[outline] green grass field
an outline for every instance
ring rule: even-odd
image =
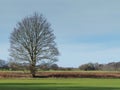
[[[62,78],[45,78],[41,79],[0,79],[0,90],[120,90],[120,79],[95,79],[91,78],[93,79],[87,78],[70,78],[66,79]]]

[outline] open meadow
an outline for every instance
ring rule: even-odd
[[[115,72],[99,71],[86,71],[88,72],[82,71],[42,71],[37,73],[37,77],[36,78],[32,78],[29,72],[15,71],[0,71],[0,90],[120,90],[120,72]]]
[[[36,78],[34,79],[28,78],[26,79],[0,79],[0,90],[120,90],[120,79],[103,79],[87,78],[38,78],[40,79]]]

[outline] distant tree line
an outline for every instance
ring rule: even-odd
[[[92,70],[96,70],[107,71],[120,71],[120,62],[111,62],[107,64],[105,64],[91,63],[84,64],[80,66],[79,67],[80,70],[88,71]]]
[[[8,70],[9,68],[8,62],[4,60],[0,59],[0,70]]]
[[[0,59],[0,70],[8,70],[15,71],[19,70],[22,71],[29,70],[29,63],[22,63],[11,61],[7,61]],[[58,70],[58,68],[59,68],[57,64],[53,63],[46,62],[42,63],[41,64],[36,66],[38,70]]]
[[[37,69],[40,70],[46,71],[50,70],[54,70],[69,71],[76,70],[91,71],[98,71],[96,70],[101,71],[120,71],[120,62],[111,62],[107,64],[92,63],[83,64],[78,67],[79,68],[69,67],[61,67],[54,63],[45,62],[43,63],[39,64],[41,65],[37,65]],[[9,70],[14,71],[21,70],[22,71],[29,70],[29,63],[21,63],[15,62],[7,61],[0,59],[0,70]]]

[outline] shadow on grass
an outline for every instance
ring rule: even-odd
[[[73,87],[75,86],[71,87],[68,87],[64,86],[66,87],[59,86],[55,87],[57,86],[53,87],[55,86],[47,86],[43,87],[45,86],[33,85],[0,85],[0,90],[120,90],[120,88],[117,88],[113,87],[115,88],[111,87]]]
[[[66,88],[56,89],[57,90],[120,90],[120,88],[116,88],[108,87],[70,87]]]
[[[87,87],[75,86],[71,83],[0,83],[0,90],[120,90],[120,87]]]

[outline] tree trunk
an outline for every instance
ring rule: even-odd
[[[35,75],[36,73],[36,68],[34,64],[33,64],[31,65],[30,66],[30,71],[33,78],[37,75]]]

